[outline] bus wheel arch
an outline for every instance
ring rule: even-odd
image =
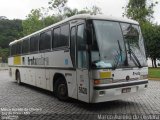
[[[21,80],[20,73],[18,69],[16,69],[15,76],[15,78],[18,84],[20,85],[21,84]]]
[[[57,73],[54,75],[53,82],[53,90],[55,94],[58,99],[64,101],[68,99],[68,89],[67,82],[63,74],[59,73]]]

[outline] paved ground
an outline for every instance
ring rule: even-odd
[[[117,119],[121,119],[123,118],[127,120],[130,119],[147,119],[145,118],[152,119],[160,119],[160,81],[149,81],[149,87],[145,94],[127,99],[123,100],[102,103],[96,104],[85,104],[85,103],[74,100],[70,100],[69,102],[63,102],[59,101],[49,92],[33,87],[26,85],[20,85],[22,86],[17,85],[15,81],[11,80],[8,75],[8,71],[0,71],[0,111],[1,117],[0,119],[7,119],[12,118],[22,120],[31,119],[38,120],[40,119],[45,120],[49,119],[58,120],[56,119],[75,120],[98,119],[102,120],[113,119],[113,118]]]

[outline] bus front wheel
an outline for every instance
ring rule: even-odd
[[[59,78],[59,80],[58,78],[55,84],[56,89],[55,90],[56,97],[60,100],[65,101],[68,99],[68,92],[67,85],[64,79],[63,78]]]

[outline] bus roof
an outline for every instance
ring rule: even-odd
[[[22,38],[21,39],[12,41],[9,45],[11,45],[17,42],[27,38],[34,35],[44,31],[53,27],[69,21],[79,19],[84,19],[88,20],[91,19],[104,20],[115,21],[119,22],[123,22],[135,24],[139,25],[137,24],[140,24],[136,21],[131,19],[123,18],[119,18],[111,16],[99,15],[82,14],[77,14],[79,15],[75,15],[73,16],[68,18],[56,23],[42,29],[33,33]]]

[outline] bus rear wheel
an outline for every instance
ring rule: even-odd
[[[16,75],[17,81],[17,82],[20,86],[21,83],[20,72],[18,71]]]
[[[56,89],[55,87],[55,92],[56,96],[59,100],[64,101],[68,100],[68,92],[67,85],[64,79],[63,78],[59,78],[56,82],[55,85]]]

